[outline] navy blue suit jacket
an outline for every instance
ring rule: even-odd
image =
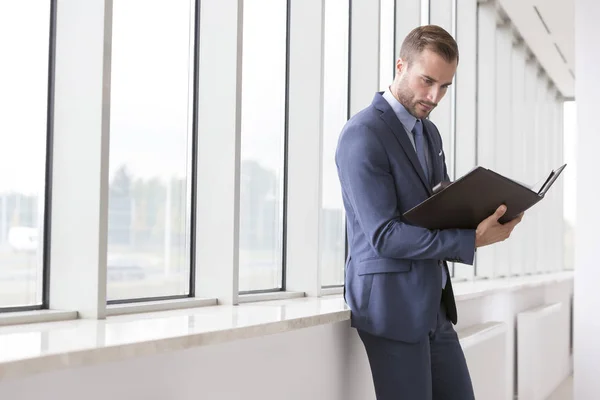
[[[345,298],[351,310],[352,326],[375,335],[407,342],[417,342],[424,339],[429,331],[435,327],[442,294],[441,279],[441,267],[447,269],[446,261],[455,261],[467,264],[473,264],[475,248],[475,231],[454,229],[433,231],[407,224],[401,214],[431,196],[433,185],[448,179],[441,137],[435,125],[427,119],[423,120],[424,132],[427,137],[431,160],[431,181],[427,181],[413,146],[403,125],[381,93],[377,93],[371,105],[358,113],[347,122],[340,135],[335,156],[347,218],[347,227],[349,251],[346,263]],[[457,316],[451,283],[449,279],[443,294],[449,318],[456,324]]]

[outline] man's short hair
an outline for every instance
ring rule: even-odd
[[[436,53],[449,63],[455,61],[458,63],[459,55],[458,46],[455,40],[447,31],[440,27],[435,25],[420,26],[412,30],[406,37],[403,42],[400,52],[400,58],[408,62],[409,67],[415,58],[427,49]]]

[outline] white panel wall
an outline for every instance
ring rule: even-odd
[[[26,400],[50,399],[71,400],[162,400],[169,399],[186,400],[199,399],[222,400],[256,399],[267,400],[375,400],[369,365],[360,340],[347,322],[321,326],[280,334],[146,357],[89,367],[71,369],[0,382],[0,398]],[[572,281],[548,286],[495,294],[458,303],[459,315],[458,331],[490,321],[498,321],[506,324],[506,370],[503,391],[498,397],[507,400],[512,399],[514,380],[514,329],[516,313],[550,302],[568,301],[572,291]],[[475,379],[489,380],[495,378],[484,371],[480,369],[472,374]],[[564,314],[560,329],[568,330],[568,314]],[[567,348],[569,342],[564,338],[556,347]],[[563,362],[562,368],[568,372],[569,363]],[[497,354],[499,361],[504,358]],[[479,381],[473,385],[481,386]]]
[[[575,238],[575,266],[574,327],[575,331],[574,354],[574,390],[576,399],[592,399],[600,394],[600,379],[598,379],[598,360],[600,360],[600,321],[596,316],[600,302],[600,269],[598,265],[598,228],[600,224],[600,213],[597,212],[599,191],[596,183],[598,179],[598,149],[600,149],[600,131],[598,123],[600,80],[598,69],[600,62],[600,41],[598,41],[598,31],[600,16],[600,3],[596,0],[575,0],[575,34],[577,121],[577,192],[576,196],[577,220],[577,230]]]
[[[457,331],[461,331],[471,326],[489,321],[498,321],[507,323],[507,348],[506,381],[504,387],[505,391],[502,398],[506,400],[512,400],[516,389],[515,365],[516,361],[516,341],[515,337],[516,327],[516,315],[521,312],[530,309],[549,303],[560,302],[568,303],[573,292],[572,281],[566,281],[544,287],[534,288],[510,292],[500,293],[496,295],[459,302]],[[569,310],[561,309],[561,328],[565,333],[569,328]],[[564,360],[563,369],[566,375],[570,369],[569,362]],[[556,345],[563,348],[568,348],[569,344],[567,339]]]
[[[517,314],[518,345],[517,349],[518,359],[518,393],[520,398],[530,400],[543,400],[553,393],[563,380],[567,378],[570,370],[563,368],[570,363],[569,348],[563,344],[569,342],[569,333],[567,321],[568,310],[564,310],[570,304],[557,302],[540,306]]]
[[[470,373],[476,399],[497,400],[503,400],[507,378],[507,324],[500,322],[490,322],[484,324],[476,325],[458,333],[459,338]]]

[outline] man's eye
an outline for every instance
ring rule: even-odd
[[[423,79],[424,81],[427,85],[431,85],[432,83],[433,82],[429,79],[425,78]]]

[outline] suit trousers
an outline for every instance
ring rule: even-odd
[[[407,343],[374,336],[363,331],[357,331],[365,347],[371,369],[377,400],[473,400],[474,396],[472,384],[466,361],[455,330],[451,321],[447,318],[445,306],[442,301],[437,317],[436,327],[418,343]]]

